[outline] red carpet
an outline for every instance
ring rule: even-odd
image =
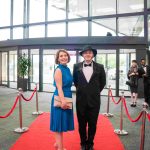
[[[52,132],[50,132],[49,127],[49,113],[43,113],[45,114],[39,116],[31,125],[28,132],[22,134],[21,136],[16,142],[10,149],[11,150],[54,150],[53,143],[54,145],[54,137]],[[95,143],[94,150],[124,150],[124,147],[119,138],[113,131],[114,130],[112,125],[109,120],[105,117],[101,115],[99,115],[98,123],[97,132],[95,139]],[[77,121],[75,118],[75,131],[64,133],[64,144],[66,149],[69,150],[79,150],[80,148],[79,142],[80,143],[79,139],[77,123]]]

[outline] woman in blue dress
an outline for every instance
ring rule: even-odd
[[[57,150],[65,150],[63,144],[63,132],[71,131],[74,130],[74,124],[73,113],[73,109],[68,109],[67,107],[67,103],[64,97],[67,97],[72,98],[72,94],[71,90],[72,82],[73,79],[69,67],[68,69],[67,64],[70,60],[70,56],[69,53],[65,50],[59,50],[56,54],[56,56],[55,63],[58,64],[57,68],[55,69],[54,76],[54,85],[56,88],[54,94],[52,98],[51,107],[50,129],[50,130],[54,132],[55,132],[55,136],[56,142],[54,145]],[[59,96],[62,104],[61,107],[62,108],[56,107],[54,105],[54,95]]]

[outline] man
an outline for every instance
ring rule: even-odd
[[[97,50],[92,48],[91,46],[85,46],[81,52],[80,51],[80,55],[84,58],[84,61],[80,63],[74,65],[73,75],[75,87],[76,87],[76,105],[77,115],[79,126],[79,131],[81,143],[81,150],[93,150],[94,142],[94,138],[96,131],[96,127],[100,106],[101,103],[100,98],[100,93],[103,89],[106,83],[106,77],[103,65],[97,63],[93,61],[93,59],[96,55],[97,54]],[[88,123],[88,131],[87,133],[86,129]]]
[[[143,77],[144,91],[144,95],[145,103],[144,103],[147,107],[150,106],[150,66],[148,64],[148,59],[147,57],[147,61],[146,63],[145,59],[141,59],[141,67],[139,68],[140,76],[141,77]]]

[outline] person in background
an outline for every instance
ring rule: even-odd
[[[80,54],[84,59],[84,61],[76,64],[74,65],[73,74],[74,83],[76,88],[76,105],[77,115],[79,126],[79,131],[81,143],[81,150],[93,150],[94,144],[94,138],[96,131],[97,121],[99,113],[101,101],[100,100],[100,94],[104,87],[106,83],[106,77],[103,65],[95,62],[93,60],[97,53],[97,50],[92,48],[90,45],[86,45],[83,49],[80,53]],[[87,124],[88,126],[88,131],[87,128]]]
[[[144,104],[148,107],[150,106],[150,66],[148,64],[148,59],[147,57],[147,62],[145,59],[141,59],[141,67],[139,68],[140,72],[140,77],[144,78],[143,79],[144,89],[144,100],[145,100]]]
[[[73,98],[72,97],[72,93],[71,88],[73,79],[69,67],[68,69],[67,64],[70,60],[70,56],[69,54],[66,50],[60,49],[56,54],[56,56],[55,63],[58,64],[57,68],[55,69],[54,76],[54,85],[56,88],[54,94],[52,98],[51,107],[50,129],[50,130],[54,132],[55,132],[55,136],[56,142],[54,145],[57,150],[67,150],[64,148],[63,141],[63,132],[71,131],[74,130],[74,124],[73,113],[73,109],[67,109],[67,103],[65,99],[65,97]],[[61,109],[60,107],[55,107],[54,104],[54,95],[59,96],[62,103]]]
[[[137,101],[138,93],[137,89],[138,91],[138,86],[139,72],[138,65],[136,60],[132,60],[131,66],[129,71],[128,72],[127,77],[128,75],[128,78],[132,84],[131,86],[130,84],[131,96],[131,107],[136,107]]]

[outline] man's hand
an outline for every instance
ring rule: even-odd
[[[146,77],[148,75],[144,74],[143,73],[142,77]]]

